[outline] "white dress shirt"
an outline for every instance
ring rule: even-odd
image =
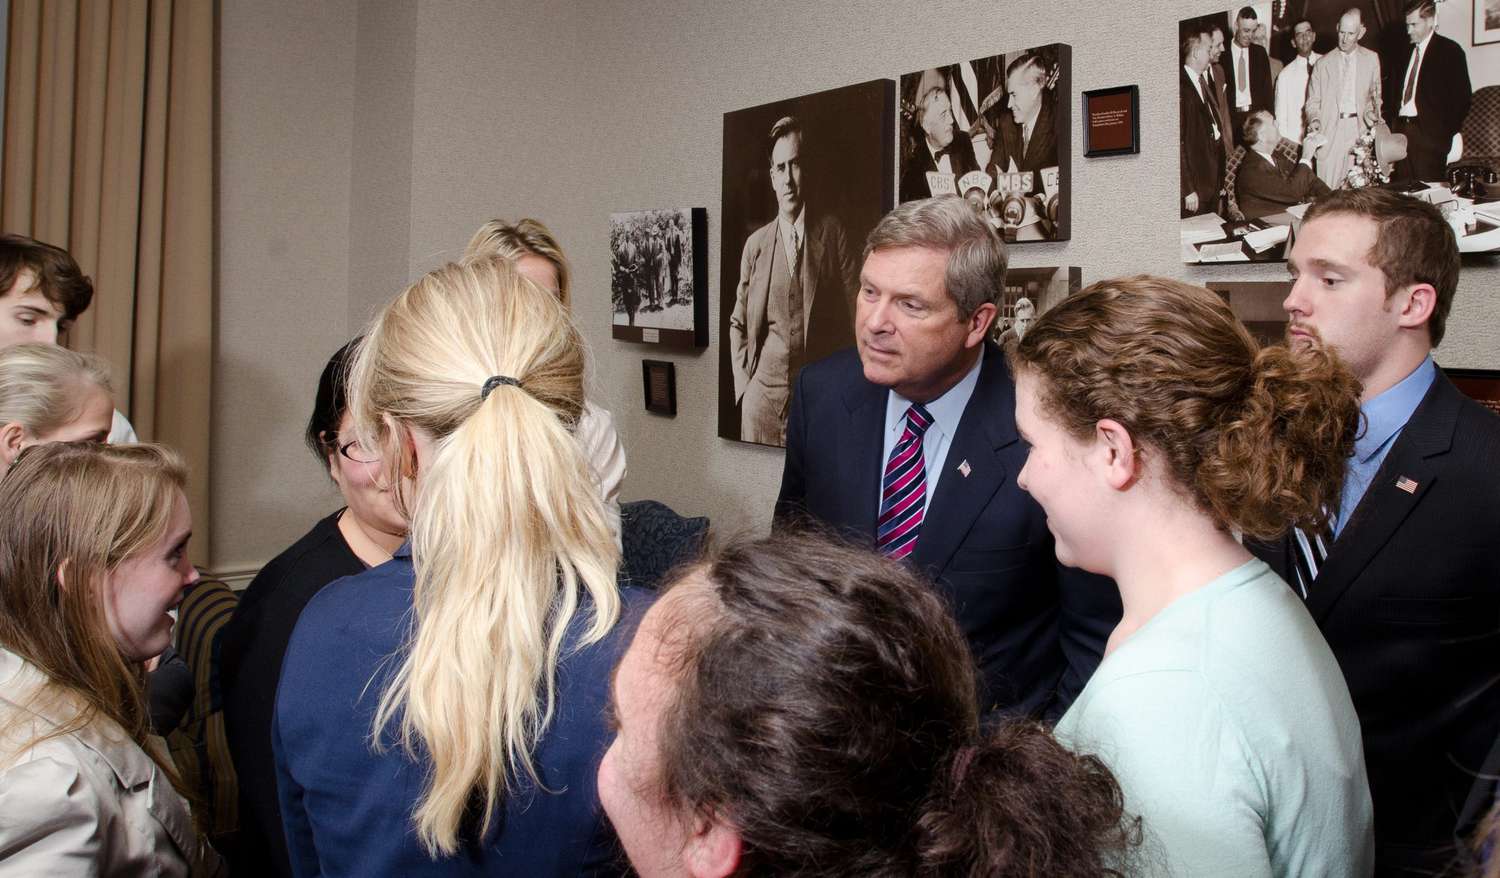
[[[1322,56],[1314,52],[1306,57],[1299,56],[1286,65],[1277,79],[1275,90],[1275,116],[1277,127],[1282,136],[1300,143],[1305,134],[1304,108],[1312,68]]]

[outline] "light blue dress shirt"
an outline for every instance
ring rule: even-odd
[[[982,354],[961,380],[941,396],[924,405],[934,421],[924,435],[922,444],[926,485],[925,505],[930,504],[939,481],[951,442],[968,403],[976,387],[983,359]],[[905,415],[912,402],[892,390],[888,394],[882,457],[882,472],[905,428]],[[876,509],[881,501],[881,484],[876,485]]]
[[[1435,380],[1436,367],[1430,355],[1405,378],[1362,406],[1363,431],[1356,441],[1353,455],[1349,458],[1338,514],[1332,525],[1334,536],[1338,535],[1357,507],[1394,443]]]

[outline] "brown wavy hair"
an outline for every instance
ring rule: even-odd
[[[1041,376],[1041,407],[1077,439],[1090,439],[1101,419],[1114,419],[1128,430],[1143,456],[1158,456],[1163,471],[1202,509],[1223,526],[1260,540],[1274,539],[1293,525],[1321,526],[1338,505],[1345,467],[1359,427],[1359,383],[1333,353],[1323,350],[1293,351],[1280,344],[1261,348],[1220,297],[1206,289],[1170,279],[1143,275],[1097,282],[1046,313],[1007,355],[1013,370]]]
[[[1041,724],[1019,720],[981,731],[973,659],[949,609],[926,581],[909,569],[870,552],[806,534],[780,534],[766,539],[732,541],[674,580],[685,588],[674,607],[673,694],[662,718],[659,789],[665,803],[679,813],[727,818],[743,841],[738,875],[845,876],[1114,875],[1131,858],[1140,840],[1139,821],[1125,815],[1121,789],[1102,761],[1066,751]]]

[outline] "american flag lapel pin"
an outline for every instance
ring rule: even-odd
[[[1409,494],[1414,494],[1419,486],[1418,482],[1411,478],[1406,476],[1401,476],[1396,481],[1395,486],[1399,489]]]
[[[968,461],[966,459],[961,462],[957,468],[963,477],[967,478],[971,474],[972,469]]]

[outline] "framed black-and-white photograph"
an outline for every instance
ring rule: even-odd
[[[1472,41],[1475,46],[1500,43],[1500,0],[1475,0],[1473,12]]]
[[[1034,322],[1054,306],[1081,289],[1081,269],[1077,267],[1050,267],[1028,268],[1011,266],[1006,273],[1006,286],[1001,298],[992,332],[993,339],[1003,347],[1018,342]]]
[[[1229,305],[1233,312],[1262,345],[1284,343],[1288,316],[1282,305],[1290,293],[1291,285],[1289,281],[1247,282],[1210,282],[1205,285],[1210,290],[1219,294]]]
[[[612,338],[677,347],[707,347],[708,337],[706,263],[706,211],[702,208],[664,209],[616,213],[610,216]]]
[[[1403,0],[1292,0],[1267,0],[1181,21],[1177,59],[1179,85],[1181,245],[1184,262],[1279,261],[1286,257],[1308,203],[1331,189],[1387,185],[1442,206],[1454,227],[1462,253],[1500,251],[1500,208],[1493,192],[1475,192],[1470,182],[1500,169],[1500,83],[1500,50],[1482,45],[1484,5],[1500,5],[1500,0],[1445,0],[1407,14]]]
[[[943,194],[964,195],[1011,243],[1064,240],[1070,238],[1071,50],[1067,44],[1050,44],[967,61],[960,61],[906,74],[900,78],[900,114],[897,137],[900,160],[899,200],[903,202]]]
[[[1139,154],[1139,89],[1137,85],[1127,85],[1082,92],[1084,154],[1086,158]]]
[[[786,413],[794,380],[802,366],[853,344],[853,306],[864,239],[892,202],[893,157],[889,136],[894,108],[893,83],[877,80],[731,112],[724,115],[723,195],[721,273],[719,435],[727,439],[784,447]]]

